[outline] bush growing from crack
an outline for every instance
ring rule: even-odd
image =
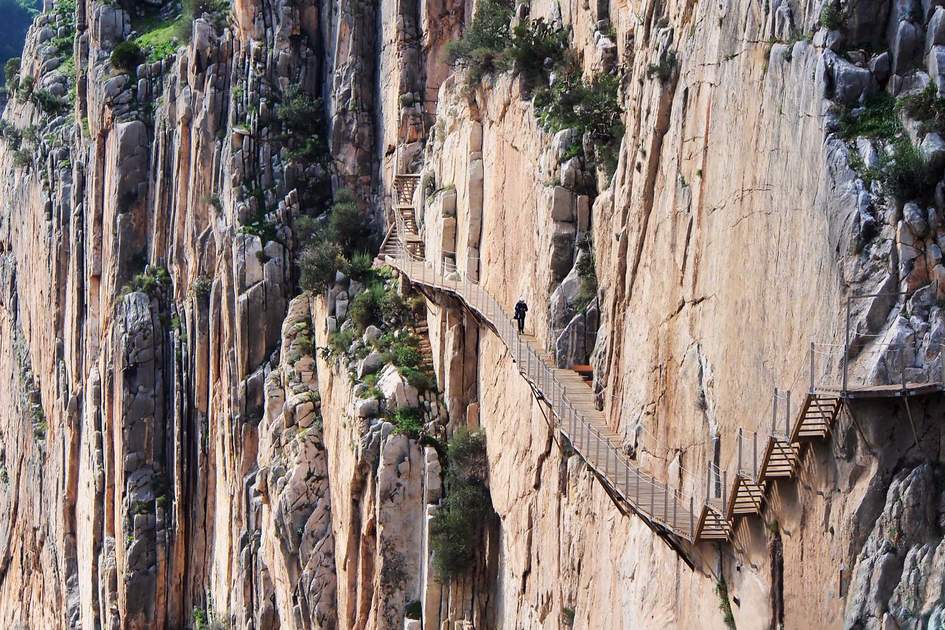
[[[12,57],[5,62],[4,67],[4,74],[5,84],[7,88],[12,94],[16,92],[21,62],[21,57]]]
[[[719,608],[723,615],[723,620],[727,627],[734,629],[735,625],[734,617],[728,593],[727,584],[724,578],[720,578],[716,585],[716,593],[719,598]]]
[[[421,408],[411,407],[409,408],[400,408],[393,411],[388,417],[389,421],[394,425],[395,432],[406,436],[412,439],[418,439],[424,430]]]
[[[679,66],[678,56],[675,51],[667,51],[665,55],[658,59],[656,63],[648,64],[646,73],[648,78],[655,78],[662,82],[670,81]]]
[[[842,25],[842,13],[837,0],[826,0],[821,9],[818,22],[820,26],[827,28],[829,30],[838,30]]]
[[[144,271],[134,276],[123,288],[121,295],[125,296],[133,292],[142,292],[153,298],[159,298],[171,282],[170,276],[166,268],[150,265]]]
[[[456,433],[449,442],[447,453],[446,498],[438,511],[434,514],[430,527],[430,542],[434,555],[434,566],[445,580],[462,574],[472,566],[479,551],[482,528],[494,515],[488,490],[485,485],[486,468],[485,441],[482,432],[471,433],[461,430]]]
[[[323,291],[334,282],[336,273],[349,268],[350,262],[358,258],[356,272],[361,271],[365,263],[363,250],[365,243],[371,243],[373,239],[372,231],[360,210],[353,194],[348,189],[339,189],[335,195],[335,200],[326,221],[308,217],[296,219],[294,226],[300,242],[306,243],[298,259],[301,274],[300,283],[303,290]]]
[[[116,45],[111,54],[110,60],[113,67],[119,70],[127,72],[134,72],[139,64],[143,62],[145,58],[144,54],[140,46],[135,42],[126,40]]]

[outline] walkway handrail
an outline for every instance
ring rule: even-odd
[[[553,412],[556,428],[568,438],[575,449],[598,474],[607,480],[611,487],[647,519],[686,540],[694,541],[696,525],[695,502],[693,498],[643,472],[628,459],[620,444],[616,444],[588,417],[574,397],[579,394],[561,382],[553,369],[525,336],[521,335],[512,323],[512,319],[483,287],[456,271],[454,266],[440,265],[438,270],[426,261],[416,260],[400,246],[397,256],[388,256],[388,262],[415,283],[450,292],[462,299],[471,310],[478,312],[484,321],[494,329],[517,363],[519,370],[548,404]]]

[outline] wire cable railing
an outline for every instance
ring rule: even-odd
[[[520,372],[552,411],[556,429],[565,435],[582,458],[640,515],[685,540],[694,541],[697,516],[695,499],[640,470],[628,457],[619,438],[607,429],[602,413],[594,407],[591,389],[575,375],[575,380],[567,379],[552,363],[552,357],[541,351],[535,339],[519,332],[514,320],[482,286],[458,270],[453,262],[445,258],[436,266],[401,247],[397,256],[388,256],[388,262],[415,283],[454,294],[492,328],[507,347]]]
[[[818,397],[846,398],[853,392],[877,387],[876,383],[899,383],[904,394],[910,383],[939,378],[945,382],[945,350],[939,353],[940,366],[933,369],[920,362],[918,350],[906,344],[869,342],[869,335],[859,335],[856,362],[852,366],[849,336],[844,344],[810,342],[807,370],[801,365],[787,390],[773,390],[771,419],[752,428],[738,427],[734,449],[730,449],[725,463],[706,463],[703,501],[696,502],[694,495],[702,490],[698,476],[677,463],[676,488],[641,470],[628,456],[621,438],[609,429],[602,413],[596,407],[592,390],[574,372],[558,368],[553,346],[544,350],[536,337],[521,333],[511,317],[478,281],[479,260],[468,256],[460,266],[455,252],[443,252],[437,261],[426,260],[414,225],[408,225],[400,211],[395,211],[397,238],[393,254],[388,253],[385,260],[413,282],[455,295],[494,330],[535,392],[551,409],[554,428],[566,436],[576,451],[601,478],[642,517],[683,539],[696,543],[705,517],[705,527],[729,528],[741,483],[752,482],[756,497],[763,482],[765,457],[778,450],[781,463],[796,460],[796,434],[805,419],[792,408],[792,391],[805,380],[804,372],[809,370],[805,406]],[[403,205],[406,201],[414,183],[395,177],[395,195]]]

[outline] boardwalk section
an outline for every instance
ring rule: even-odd
[[[578,371],[559,369],[555,360],[534,336],[519,333],[510,316],[483,286],[458,271],[455,265],[445,258],[437,265],[425,259],[423,241],[417,224],[413,198],[420,178],[415,175],[395,175],[393,179],[392,209],[394,217],[379,254],[378,263],[390,264],[414,284],[454,296],[502,340],[536,397],[550,408],[555,427],[595,473],[611,496],[622,501],[665,539],[692,543],[728,541],[739,518],[761,515],[770,486],[776,481],[794,479],[803,450],[815,441],[828,439],[842,408],[851,400],[911,397],[942,393],[944,384],[935,377],[910,383],[900,352],[898,384],[851,383],[848,372],[851,350],[849,331],[842,349],[840,384],[815,380],[817,349],[813,343],[810,348],[810,385],[797,409],[792,408],[791,392],[774,391],[771,424],[737,431],[736,460],[733,466],[707,465],[703,496],[685,495],[641,470],[626,454],[623,438],[610,429],[602,412],[598,410],[588,381]],[[690,479],[686,486],[699,486]]]

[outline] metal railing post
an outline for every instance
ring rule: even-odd
[[[776,431],[777,410],[778,388],[776,387],[774,388],[773,409],[771,427],[771,434],[774,435]]]
[[[727,508],[727,471],[721,471],[722,483],[722,506],[723,516]]]
[[[639,469],[635,470],[636,480],[636,490],[634,499],[634,503],[639,506],[640,502],[641,490],[640,486],[641,482],[641,475]]]
[[[629,494],[629,465],[623,462],[624,472],[624,492],[625,496]]]
[[[815,345],[813,341],[811,341],[810,346],[810,385],[809,392],[814,394],[815,388]]]
[[[690,537],[694,542],[695,538],[694,510],[694,498],[690,495],[689,509],[690,531]]]
[[[753,431],[753,481],[757,483],[758,479],[758,473],[757,469],[758,463],[758,452],[757,431]]]
[[[786,401],[785,427],[785,441],[789,441],[790,437],[790,429],[791,407],[791,391],[788,389]]]
[[[843,369],[842,378],[842,393],[845,398],[848,390],[848,373],[849,351],[851,319],[851,299],[848,295],[846,306],[846,315],[845,332],[844,351],[842,365]]]
[[[673,494],[672,527],[671,525],[672,529],[675,531],[677,527],[677,506],[678,502],[677,497],[675,490],[674,489]]]
[[[649,513],[652,520],[655,520],[655,487],[652,477],[650,479],[651,492],[650,501],[650,511]]]
[[[708,503],[711,497],[711,478],[712,474],[711,463],[708,463],[707,466],[706,494],[706,503]]]
[[[737,437],[737,473],[740,474],[742,467],[742,443],[743,431],[741,427],[739,427]]]
[[[668,485],[664,485],[664,497],[663,506],[664,510],[663,515],[663,520],[664,522],[668,521],[668,507],[669,509],[668,500]]]
[[[905,362],[905,345],[900,346],[899,353],[899,362],[900,366],[901,380],[902,390],[905,391],[906,389]]]

